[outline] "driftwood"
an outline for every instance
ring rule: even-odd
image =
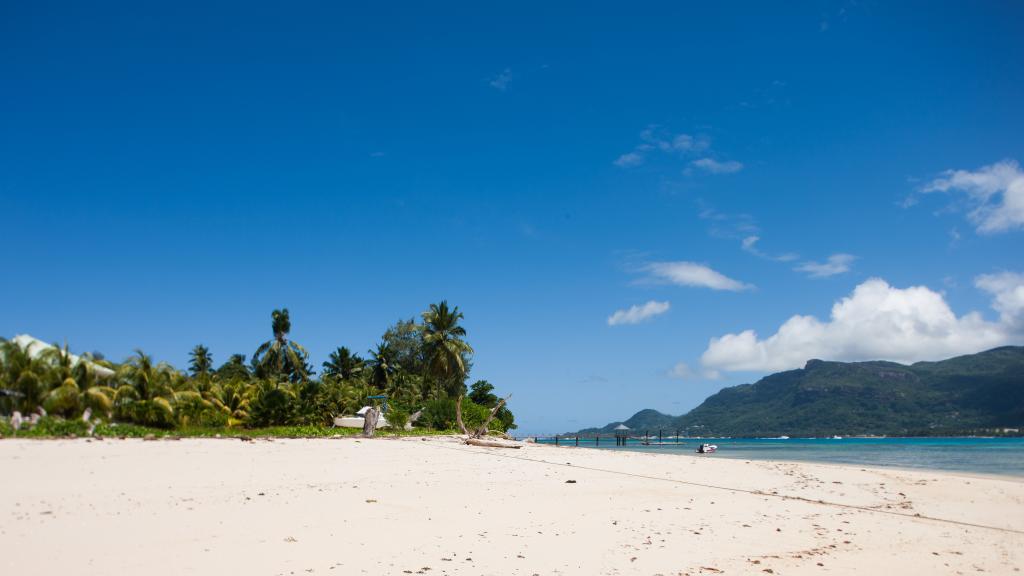
[[[422,408],[409,416],[404,425],[403,428],[406,431],[412,431],[415,422],[419,419],[422,414]]]
[[[491,411],[476,433],[476,437],[480,437],[487,434],[490,421],[495,417],[497,412],[502,408],[511,396],[511,394],[505,398],[500,400],[491,410]]]
[[[460,395],[457,401],[456,408],[456,420],[457,426],[461,433],[467,436],[470,435],[465,426],[462,417],[461,405],[463,397],[464,396]]]
[[[380,413],[378,409],[374,407],[370,407],[365,413],[364,415],[363,436],[368,438],[373,437],[376,429]]]
[[[522,445],[514,445],[492,440],[487,440],[479,438],[469,438],[464,441],[469,445],[486,447],[505,448],[519,449]]]

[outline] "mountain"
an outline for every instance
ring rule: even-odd
[[[603,434],[612,432],[614,428],[620,424],[624,424],[632,430],[655,430],[662,429],[667,430],[671,429],[674,430],[674,422],[679,418],[674,416],[668,415],[652,409],[645,409],[638,412],[628,419],[621,422],[612,422],[601,428],[589,428],[578,432],[582,435],[591,435],[599,433]]]
[[[758,436],[903,435],[955,434],[994,428],[1024,428],[1024,347],[1009,346],[937,362],[919,362],[909,366],[885,361],[855,362],[851,363],[811,360],[803,368],[773,374],[754,383],[725,388],[685,415],[673,417],[650,409],[639,412],[623,423],[635,431],[663,429],[667,434],[679,429],[691,435]],[[613,422],[601,428],[582,429],[581,434],[608,433],[620,422]]]

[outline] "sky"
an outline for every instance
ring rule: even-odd
[[[4,2],[0,9],[0,239],[7,248],[0,278],[0,337],[27,334],[120,361],[137,349],[184,368],[193,345],[206,344],[218,364],[234,353],[250,354],[271,335],[270,311],[290,308],[294,340],[306,346],[317,367],[337,345],[366,351],[395,320],[412,318],[442,298],[459,307],[475,353],[471,380],[486,379],[510,399],[522,434],[562,432],[624,419],[644,407],[680,415],[717,390],[816,359],[930,361],[1024,341],[1024,5],[1011,2],[708,2],[351,3],[251,2],[101,3]]]

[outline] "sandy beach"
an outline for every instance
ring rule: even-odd
[[[0,565],[6,574],[467,574],[647,574],[1015,574],[1024,568],[1024,479],[976,477],[946,473],[776,462],[751,462],[693,455],[660,455],[532,445],[516,450],[468,447],[453,438],[262,440],[244,442],[236,439],[0,441]]]

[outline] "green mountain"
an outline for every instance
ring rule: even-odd
[[[675,430],[674,423],[679,417],[672,416],[652,409],[645,409],[638,412],[628,419],[621,422],[612,422],[601,428],[590,428],[579,431],[578,434],[583,435],[588,435],[612,433],[613,429],[620,424],[624,424],[632,430],[641,432],[645,430],[656,431],[659,429],[666,430]]]
[[[956,434],[995,428],[1024,428],[1024,347],[1002,347],[980,353],[936,362],[920,362],[909,366],[883,361],[849,363],[809,360],[804,368],[772,374],[756,382],[722,389],[687,414],[675,417],[652,410],[642,410],[623,423],[636,432],[663,430],[668,434],[680,429],[691,435],[758,436],[903,435]],[[581,434],[610,433],[619,421],[597,429],[581,430]]]

